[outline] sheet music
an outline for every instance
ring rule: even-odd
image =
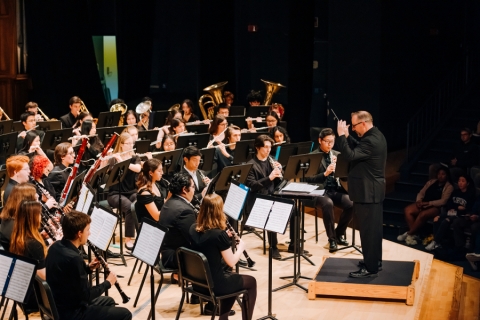
[[[117,217],[102,209],[97,207],[94,207],[91,217],[92,220],[90,228],[91,233],[88,239],[94,245],[101,250],[106,251],[110,242],[112,236],[117,223]]]
[[[4,290],[5,284],[7,279],[11,264],[13,260],[13,258],[6,256],[0,255],[0,293],[1,295]]]
[[[273,204],[273,201],[257,198],[251,211],[246,224],[247,225],[252,227],[264,229],[271,209]]]
[[[267,222],[264,228],[268,230],[274,232],[283,234],[286,230],[286,226],[288,222],[293,205],[294,204],[290,204],[281,202],[274,202]]]
[[[282,191],[297,192],[302,192],[309,193],[318,188],[318,186],[305,183],[300,183],[292,182],[282,189]]]
[[[82,187],[80,191],[77,203],[75,209],[76,210],[84,213],[87,214],[94,197],[93,192],[92,194],[86,185],[87,184],[82,184]]]
[[[33,273],[35,270],[35,265],[17,259],[15,265],[14,269],[11,275],[9,283],[5,297],[13,300],[19,302],[23,302],[29,286]]]
[[[325,192],[325,189],[318,189],[314,190],[311,193],[310,191],[310,195],[323,196]]]
[[[138,236],[135,245],[132,255],[143,261],[152,267],[154,265],[160,251],[160,247],[163,241],[165,234],[165,232],[160,229],[153,226],[147,223],[143,223],[142,226],[141,231]]]
[[[249,188],[242,184],[239,186],[231,182],[224,205],[224,212],[230,217],[236,220],[238,220],[242,211],[248,192]]]

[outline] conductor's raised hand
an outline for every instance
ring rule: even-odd
[[[348,127],[350,126],[345,123],[347,122],[343,120],[339,120],[337,123],[337,132],[339,136],[346,135],[348,136]]]

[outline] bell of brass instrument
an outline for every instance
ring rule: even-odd
[[[57,119],[51,119],[38,107],[37,106],[37,110],[44,119],[46,121],[55,120]]]
[[[90,113],[85,104],[83,101],[83,100],[79,103],[81,103],[80,108],[80,112],[83,112]]]
[[[0,118],[3,116],[5,116],[5,120],[11,120],[11,119],[6,113],[2,107],[0,107]]]
[[[177,103],[177,104],[172,105],[168,110],[168,111],[172,111],[175,110],[179,111],[181,107],[180,104]]]
[[[270,105],[272,100],[273,95],[277,93],[281,88],[285,88],[287,87],[279,83],[275,83],[270,81],[268,81],[261,79],[261,81],[265,83],[266,87],[266,92],[265,96],[264,105]]]
[[[223,92],[224,86],[229,82],[227,81],[221,82],[210,86],[203,89],[203,90],[209,93],[202,95],[199,99],[199,107],[205,120],[210,119],[210,120],[214,118],[214,107],[218,105],[223,102]],[[208,108],[208,115],[204,109],[207,104],[212,104],[212,106]],[[202,101],[207,98],[211,100],[204,102]]]
[[[139,104],[138,104],[135,110],[136,113],[141,117],[140,121],[145,130],[148,130],[148,120],[147,123],[146,125],[144,119],[146,116],[148,119],[150,111],[151,103],[150,101],[146,101]]]
[[[119,121],[118,126],[123,126],[124,120],[124,116],[128,109],[128,106],[124,103],[119,103],[112,105],[110,108],[110,112],[116,112],[120,111],[121,112],[121,116]]]

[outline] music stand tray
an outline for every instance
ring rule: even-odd
[[[245,110],[246,112],[245,106],[230,106],[229,111],[229,115],[232,116],[244,116],[246,115]]]
[[[297,145],[297,155],[309,153],[312,151],[313,146],[313,142],[311,141],[308,141],[304,142],[300,142],[296,143]]]
[[[108,127],[118,126],[121,115],[121,111],[116,111],[112,112],[108,111],[109,112],[100,112],[98,118],[97,124],[97,128],[101,128]]]
[[[215,191],[224,191],[228,190],[233,180],[244,185],[248,175],[248,174],[253,164],[243,164],[241,165],[227,166],[219,173],[219,177],[215,184]]]
[[[264,132],[247,132],[245,133],[241,133],[241,141],[248,140],[255,140],[259,135],[266,134],[268,135],[268,133]]]
[[[228,125],[235,125],[242,129],[247,128],[247,124],[245,120],[245,116],[228,116],[227,119]]]
[[[97,128],[96,131],[98,137],[103,144],[106,145],[112,136],[116,133],[120,135],[126,127],[121,127],[115,126],[113,127]]]
[[[58,130],[62,129],[62,126],[61,121],[57,120],[51,120],[47,121],[39,121],[35,123],[39,126],[37,130],[41,130],[45,132],[52,130]],[[72,129],[70,128],[65,128],[68,129]]]
[[[160,128],[160,127],[164,126],[169,113],[169,111],[165,110],[159,110],[151,113],[151,117],[153,114],[153,125],[154,129],[156,127]],[[153,141],[157,140],[156,139],[152,140]]]
[[[204,171],[211,171],[212,169],[214,156],[216,148],[202,148],[204,149],[200,149],[200,151],[202,155],[200,161],[200,163],[198,169],[200,169]]]
[[[0,121],[0,134],[3,134],[12,132],[13,124],[13,120],[2,120],[4,121]]]
[[[254,140],[242,140],[236,143],[234,158],[233,161],[234,164],[240,164],[245,163],[252,159],[255,154]]]
[[[158,134],[159,130],[149,130],[145,131],[139,131],[138,134],[138,139],[141,140],[145,140],[156,141],[157,139]],[[137,151],[138,153],[138,148]]]
[[[25,130],[25,129],[21,121],[14,121],[12,124],[13,128],[12,131],[16,132],[20,132]]]
[[[177,165],[181,156],[183,152],[183,149],[175,149],[177,150],[162,153],[154,155],[153,158],[155,158],[161,161],[163,166],[164,174],[165,175],[177,171]]]
[[[207,146],[210,139],[210,135],[208,134],[197,134],[193,135],[182,135],[178,136],[177,144],[176,148],[180,149],[184,149],[186,147],[190,146],[194,146],[200,149],[203,148]]]
[[[45,132],[45,135],[43,140],[41,144],[41,148],[45,150],[51,149],[53,150],[59,144],[63,142],[68,142],[68,138],[72,137],[73,133],[71,128],[66,128],[68,129],[61,129],[49,130]]]
[[[199,124],[193,123],[188,123],[186,124],[187,128],[187,131],[190,133],[199,134],[203,134],[208,133],[208,130],[210,126],[208,124],[200,123]]]

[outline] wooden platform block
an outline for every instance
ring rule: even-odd
[[[415,282],[419,275],[420,265],[419,260],[409,261],[383,261],[383,271],[379,272],[378,277],[372,278],[351,278],[348,276],[349,272],[358,270],[357,265],[360,259],[334,258],[324,256],[323,261],[314,280],[309,283],[308,297],[311,301],[319,295],[387,299],[404,300],[407,305],[413,305],[415,297]]]

